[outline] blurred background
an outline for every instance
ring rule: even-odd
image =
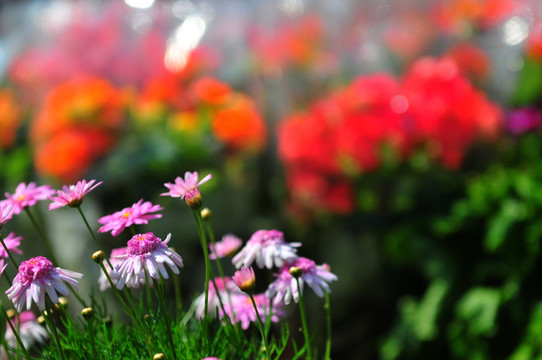
[[[3,191],[12,193],[19,182],[33,181],[58,187],[86,178],[105,182],[84,200],[83,209],[97,229],[96,219],[144,199],[165,206],[164,216],[147,227],[162,238],[172,231],[172,243],[186,261],[181,280],[187,303],[203,290],[204,264],[192,216],[183,202],[157,195],[165,191],[163,184],[188,171],[213,174],[213,180],[202,187],[204,204],[213,211],[212,225],[218,238],[231,232],[247,240],[257,229],[280,229],[288,242],[303,242],[299,254],[329,265],[340,280],[332,285],[333,359],[542,359],[542,285],[541,241],[542,231],[542,3],[537,0],[357,0],[192,1],[188,0],[62,1],[0,1],[0,184]],[[98,276],[95,264],[82,260],[95,250],[77,213],[64,208],[50,213],[40,204],[40,216],[52,236],[64,267]],[[40,255],[38,237],[24,217],[5,225],[24,237],[25,258]],[[315,342],[324,339],[323,300],[307,291],[310,324],[315,330]],[[128,235],[100,234],[100,240],[111,249],[125,245]],[[289,321],[298,326],[296,308],[289,307]],[[87,288],[97,290],[92,276],[87,276]]]

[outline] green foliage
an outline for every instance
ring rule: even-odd
[[[445,211],[436,208],[418,211],[416,216],[394,217],[393,230],[384,232],[387,255],[393,266],[419,275],[425,286],[413,288],[411,295],[403,295],[399,302],[399,316],[380,348],[380,358],[385,359],[412,359],[441,357],[444,353],[454,359],[488,360],[492,359],[541,359],[542,318],[540,304],[542,293],[538,279],[542,273],[540,246],[542,233],[542,144],[536,134],[516,139],[508,139],[500,150],[497,162],[477,173],[471,173],[463,182],[459,176],[453,179],[462,190],[457,197],[446,198],[448,192],[442,179],[434,178],[441,187],[440,199],[452,202],[442,204]],[[414,192],[417,198],[415,206],[419,206],[424,193]]]

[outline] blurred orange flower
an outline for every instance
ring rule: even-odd
[[[211,121],[211,124],[213,133],[218,140],[237,150],[257,151],[262,149],[266,142],[266,127],[264,121],[256,109],[255,105],[251,99],[242,95],[237,95],[223,107],[218,109]]]
[[[12,91],[8,89],[0,89],[0,148],[5,149],[9,148],[14,143],[16,136],[16,130],[20,127],[22,120],[22,109],[18,106],[16,97]]]
[[[482,29],[494,26],[500,21],[514,12],[521,5],[519,1],[515,0],[449,0],[436,3],[433,9],[436,21],[444,30],[460,34],[466,35],[474,28],[480,28]]]
[[[82,175],[95,160],[109,151],[119,130],[123,120],[124,98],[123,93],[104,80],[97,78],[79,78],[61,84],[50,91],[45,98],[42,106],[38,111],[31,124],[30,135],[35,148],[36,168],[40,174],[55,177],[66,182],[75,180]]]
[[[67,182],[82,177],[92,162],[94,157],[94,144],[92,144],[93,137],[88,135],[83,131],[76,129],[67,129],[56,134],[48,141],[38,145],[35,150],[35,165],[37,172],[43,176],[51,176]]]

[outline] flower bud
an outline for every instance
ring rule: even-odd
[[[105,253],[103,251],[99,250],[99,251],[94,252],[92,256],[92,260],[97,263],[100,264],[104,261],[105,257]]]
[[[185,198],[187,205],[193,209],[198,209],[201,207],[202,203],[202,198],[201,194],[197,188],[196,188],[188,190],[185,194]]]
[[[68,298],[62,296],[58,298],[58,305],[60,305],[60,306],[65,308],[68,304]]]
[[[254,271],[251,267],[247,268],[243,267],[240,270],[236,271],[232,278],[236,285],[244,292],[251,293],[254,288],[255,284],[255,276]]]
[[[85,320],[90,320],[93,316],[93,309],[90,307],[86,307],[88,308],[84,308],[81,312],[81,314]]]
[[[302,269],[298,267],[293,266],[291,267],[290,267],[289,271],[292,276],[297,279],[301,277],[303,273],[303,271]]]
[[[13,319],[17,314],[16,310],[14,309],[8,309],[7,311],[7,315],[9,319]]]
[[[161,360],[165,359],[165,355],[162,353],[158,353],[153,356],[153,360]]]
[[[208,208],[203,208],[201,211],[201,217],[205,220],[210,219],[212,215],[212,213],[210,209]]]

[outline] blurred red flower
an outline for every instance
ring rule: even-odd
[[[402,81],[401,93],[408,99],[408,108],[405,115],[412,125],[411,131],[414,143],[427,143],[430,155],[434,158],[441,159],[445,165],[454,169],[460,165],[464,153],[473,141],[479,136],[493,139],[497,134],[502,124],[502,111],[497,105],[489,101],[484,93],[475,89],[471,84],[460,72],[455,62],[448,58],[439,59],[431,58],[422,58],[415,62]]]

